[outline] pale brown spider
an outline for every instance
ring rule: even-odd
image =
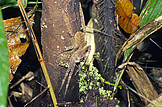
[[[80,71],[87,59],[91,49],[91,46],[86,46],[87,43],[84,39],[84,34],[81,32],[77,32],[74,37],[75,42],[74,43],[75,47],[74,45],[75,48],[73,49],[74,51],[70,59],[70,63],[68,68],[62,81],[62,83],[59,91],[59,93],[62,88],[65,82],[66,78],[69,80],[67,82],[64,96],[66,95],[68,87],[69,87],[69,84],[74,71],[74,69],[76,65],[76,63],[78,63],[82,61],[83,59],[83,63],[76,72],[75,75]],[[68,78],[67,77],[68,75]]]

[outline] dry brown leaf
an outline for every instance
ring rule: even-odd
[[[87,60],[89,62],[93,62],[93,56],[95,52],[95,44],[94,37],[94,33],[93,28],[92,30],[93,26],[93,22],[91,18],[90,21],[89,21],[87,26],[88,26],[86,29],[85,41],[87,41],[87,46],[91,46],[91,50]],[[88,28],[89,27],[90,27],[92,28]]]
[[[157,18],[146,25],[140,29],[136,32],[131,35],[129,39],[125,42],[118,52],[117,55],[115,65],[117,65],[117,61],[119,57],[120,59],[120,57],[123,52],[126,52],[126,50],[132,47],[133,46],[134,46],[133,49],[134,49],[145,39],[153,33],[155,32],[162,27],[162,16],[161,16]]]
[[[152,105],[151,103],[146,106],[148,107],[156,107],[154,106],[159,107],[161,107],[162,105],[162,93],[154,100],[151,101],[156,105]]]
[[[9,58],[9,80],[11,81],[13,78],[13,73],[14,75],[18,67],[21,62],[21,61],[20,57],[25,54],[26,51],[29,45],[29,37],[28,30],[24,28],[24,25],[22,20],[21,17],[15,17],[17,18],[13,18],[5,20],[3,22],[5,26],[5,28],[7,39],[8,52]],[[33,20],[33,17],[31,17],[31,20]]]
[[[118,15],[119,24],[120,26],[125,32],[129,33],[133,33],[140,27],[141,23],[140,21],[141,21],[138,15],[134,13],[133,5],[130,0],[116,0],[115,12],[116,11]]]
[[[139,65],[134,62],[128,62],[127,69],[128,70],[126,70],[130,78],[130,79],[132,82],[134,86],[138,93],[142,95],[147,98],[147,99],[152,100],[156,99],[158,95],[151,82],[147,76],[144,71]],[[146,100],[141,97],[141,100],[145,102],[145,104],[148,104],[147,100]]]

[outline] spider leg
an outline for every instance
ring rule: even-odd
[[[76,71],[75,76],[77,75],[78,72],[80,72],[81,69],[81,70],[84,64],[84,65],[90,53],[90,50],[91,50],[91,46],[86,47],[83,52],[85,51],[86,52],[87,51],[86,55],[85,55],[85,58],[84,57],[83,64],[79,67],[79,69]],[[88,51],[87,50],[88,50]]]
[[[73,61],[71,56],[70,63],[70,64],[68,68],[62,81],[62,83],[60,87],[59,92],[60,92],[63,86],[68,75],[70,71],[73,66],[74,61]]]
[[[74,51],[73,52],[79,47],[77,45],[73,45],[73,46],[66,47],[66,49],[62,51],[57,53],[58,54],[59,54],[72,50]],[[74,49],[75,50],[73,50],[73,49]]]
[[[66,86],[64,97],[65,97],[66,93],[67,93],[67,89],[68,89],[71,78],[74,71],[75,65],[75,61],[73,59],[73,64],[71,65],[73,65],[71,69],[71,71],[69,75],[68,80]]]

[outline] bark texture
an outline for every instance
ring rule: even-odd
[[[103,77],[108,81],[113,82],[114,74],[114,70],[115,66],[114,63],[116,55],[117,47],[115,46],[116,40],[115,40],[111,37],[100,33],[95,36],[96,37],[95,39],[96,47],[96,51],[100,53],[100,62],[99,60],[100,71]],[[97,9],[97,17],[99,21],[100,25],[99,28],[103,30],[102,31],[107,33],[115,38],[114,33],[114,17],[115,19],[114,12],[114,4],[112,4],[111,0],[100,0],[102,1],[98,1],[96,5]],[[110,90],[110,87],[109,88]]]
[[[41,40],[42,44],[43,55],[52,84],[53,85],[56,96],[58,102],[67,101],[69,101],[74,102],[78,100],[78,85],[76,77],[72,77],[67,93],[67,95],[63,98],[65,90],[65,84],[62,89],[61,92],[58,92],[66,71],[69,63],[69,59],[72,53],[72,51],[62,52],[64,53],[58,53],[63,51],[68,47],[73,45],[74,37],[75,33],[80,30],[80,26],[79,5],[79,0],[43,0],[42,11],[42,18],[41,22],[42,30],[42,36]]]

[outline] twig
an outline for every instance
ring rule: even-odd
[[[149,99],[137,92],[133,89],[132,88],[125,84],[126,87],[136,94],[144,99],[149,102],[153,105],[157,105],[155,104]]]
[[[38,44],[35,34],[30,23],[24,8],[22,4],[21,0],[17,0],[17,2],[23,17],[25,21],[26,26],[28,27],[31,35],[30,34],[34,47],[37,57],[40,62],[42,69],[43,72],[47,83],[49,88],[50,93],[53,103],[55,107],[58,107],[57,102],[57,101],[53,88],[48,74],[47,69],[45,65],[45,63],[42,56],[41,51]]]
[[[149,38],[151,42],[153,42],[161,51],[162,49],[162,47],[158,44],[151,38]]]
[[[132,107],[130,105],[130,101],[129,90],[127,90],[127,94],[128,100],[128,107]]]
[[[11,89],[13,88],[22,82],[23,80],[31,78],[33,76],[34,76],[33,72],[28,72],[25,76],[18,81],[9,88]]]
[[[116,38],[114,37],[113,36],[108,34],[105,32],[99,30],[91,27],[85,26],[86,27],[92,29],[97,32],[101,33],[105,35],[113,38],[114,39]]]
[[[37,83],[41,86],[45,88],[47,88],[45,86],[36,80],[36,84]]]
[[[31,103],[44,93],[46,91],[50,88],[48,87],[47,86],[44,90],[31,100],[29,100],[31,101],[27,103],[23,106],[25,107]]]

